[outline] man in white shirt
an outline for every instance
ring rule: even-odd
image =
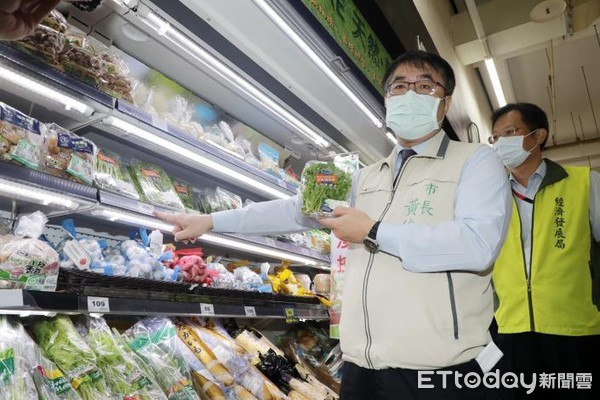
[[[386,124],[398,139],[398,146],[388,157],[359,171],[354,178],[352,207],[339,207],[334,210],[333,217],[316,221],[322,226],[330,228],[337,237],[350,243],[347,260],[340,333],[340,339],[345,361],[341,394],[342,400],[395,399],[494,399],[497,393],[481,384],[468,389],[462,380],[467,373],[482,375],[494,366],[500,356],[491,341],[489,329],[493,314],[491,267],[502,245],[510,216],[510,192],[505,170],[491,147],[450,141],[440,127],[450,105],[455,82],[453,69],[438,55],[413,50],[400,56],[388,68],[385,79]],[[262,234],[303,230],[314,226],[315,222],[299,215],[295,198],[253,204],[245,208],[202,216],[157,214],[174,225],[176,241],[196,238],[209,231]]]
[[[542,151],[548,139],[549,125],[545,112],[536,105],[528,103],[513,103],[496,110],[492,115],[493,135],[489,138],[509,171],[514,201],[512,217],[505,244],[494,266],[493,279],[500,304],[496,312],[499,333],[497,341],[505,356],[499,367],[505,371],[526,374],[528,381],[535,374],[553,374],[559,381],[548,390],[538,394],[545,399],[600,399],[600,385],[592,378],[600,376],[600,366],[595,355],[600,342],[600,174],[582,166],[563,166],[542,157]],[[578,374],[577,388],[589,379],[589,390],[577,390],[569,383],[569,376],[574,377]],[[523,392],[515,389],[503,393],[510,398],[522,398]]]

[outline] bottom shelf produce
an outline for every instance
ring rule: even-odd
[[[240,326],[237,321],[212,318],[151,316],[140,319],[117,319],[113,316],[59,314],[52,317],[31,316],[25,317],[0,315],[0,391],[2,399],[15,400],[59,399],[184,400],[274,400],[281,399],[304,400],[333,400],[338,398],[341,353],[338,343],[326,337],[327,328],[317,323],[295,324],[272,341],[255,328]]]

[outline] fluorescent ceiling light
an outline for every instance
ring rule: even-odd
[[[302,121],[272,99],[257,87],[241,76],[178,30],[173,27],[166,21],[144,7],[140,11],[140,20],[155,31],[160,35],[166,38],[189,55],[218,74],[224,79],[234,85],[241,91],[270,110],[301,134],[317,145],[324,148],[330,147],[331,143],[318,134]]]
[[[248,176],[229,168],[222,164],[206,158],[201,155],[149,132],[118,118],[113,117],[103,118],[103,123],[117,128],[138,137],[144,141],[152,143],[164,149],[171,151],[179,157],[183,157],[193,164],[196,164],[213,170],[219,173],[235,180],[251,186],[275,198],[290,198],[290,194],[286,193],[254,179]]]
[[[387,139],[392,143],[392,144],[397,145],[397,140],[396,136],[389,131],[387,131],[386,134]]]
[[[498,73],[494,62],[493,58],[486,58],[485,63],[495,94],[499,107],[502,107],[507,104]]]
[[[70,197],[54,193],[49,191],[38,189],[29,185],[25,185],[2,179],[0,182],[0,193],[12,197],[18,198],[23,200],[32,201],[36,203],[46,205],[59,206],[73,210],[78,208],[78,204],[71,199]]]
[[[337,75],[316,53],[287,23],[265,0],[254,0],[254,3],[289,37],[328,77],[339,89],[343,91],[346,95],[371,121],[377,128],[383,128],[383,121],[369,109],[358,97]]]
[[[298,262],[307,265],[316,266],[317,262],[309,258],[300,256],[292,253],[275,249],[247,243],[236,239],[232,239],[210,234],[206,234],[198,238],[198,239],[204,242],[235,249],[251,253],[263,255],[279,259],[283,259]],[[105,218],[111,221],[122,221],[138,225],[142,227],[157,229],[171,233],[174,226],[156,219],[140,216],[124,212],[104,209],[105,210],[96,210],[92,211],[92,215]]]
[[[0,66],[0,79],[7,81],[43,97],[63,105],[66,110],[73,110],[90,117],[94,112],[94,109],[85,104],[50,87],[44,85],[37,81],[2,66]]]

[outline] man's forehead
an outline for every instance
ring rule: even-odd
[[[402,77],[422,78],[427,77],[433,78],[435,80],[440,80],[441,78],[440,74],[436,70],[430,66],[426,64],[419,65],[411,64],[402,64],[397,67],[392,75],[392,79],[396,79]]]

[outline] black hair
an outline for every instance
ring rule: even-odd
[[[492,126],[496,124],[497,120],[504,115],[512,111],[517,111],[520,113],[522,121],[526,124],[530,132],[537,129],[545,129],[548,133],[543,143],[541,143],[540,149],[544,149],[549,136],[549,122],[546,113],[541,108],[534,104],[528,103],[510,103],[494,111],[492,115]]]
[[[452,95],[456,84],[454,72],[448,62],[436,54],[417,50],[411,50],[402,54],[393,61],[387,68],[384,75],[383,85],[384,91],[387,86],[396,69],[403,64],[408,64],[420,68],[429,67],[435,70],[441,75],[445,89],[447,95]]]

